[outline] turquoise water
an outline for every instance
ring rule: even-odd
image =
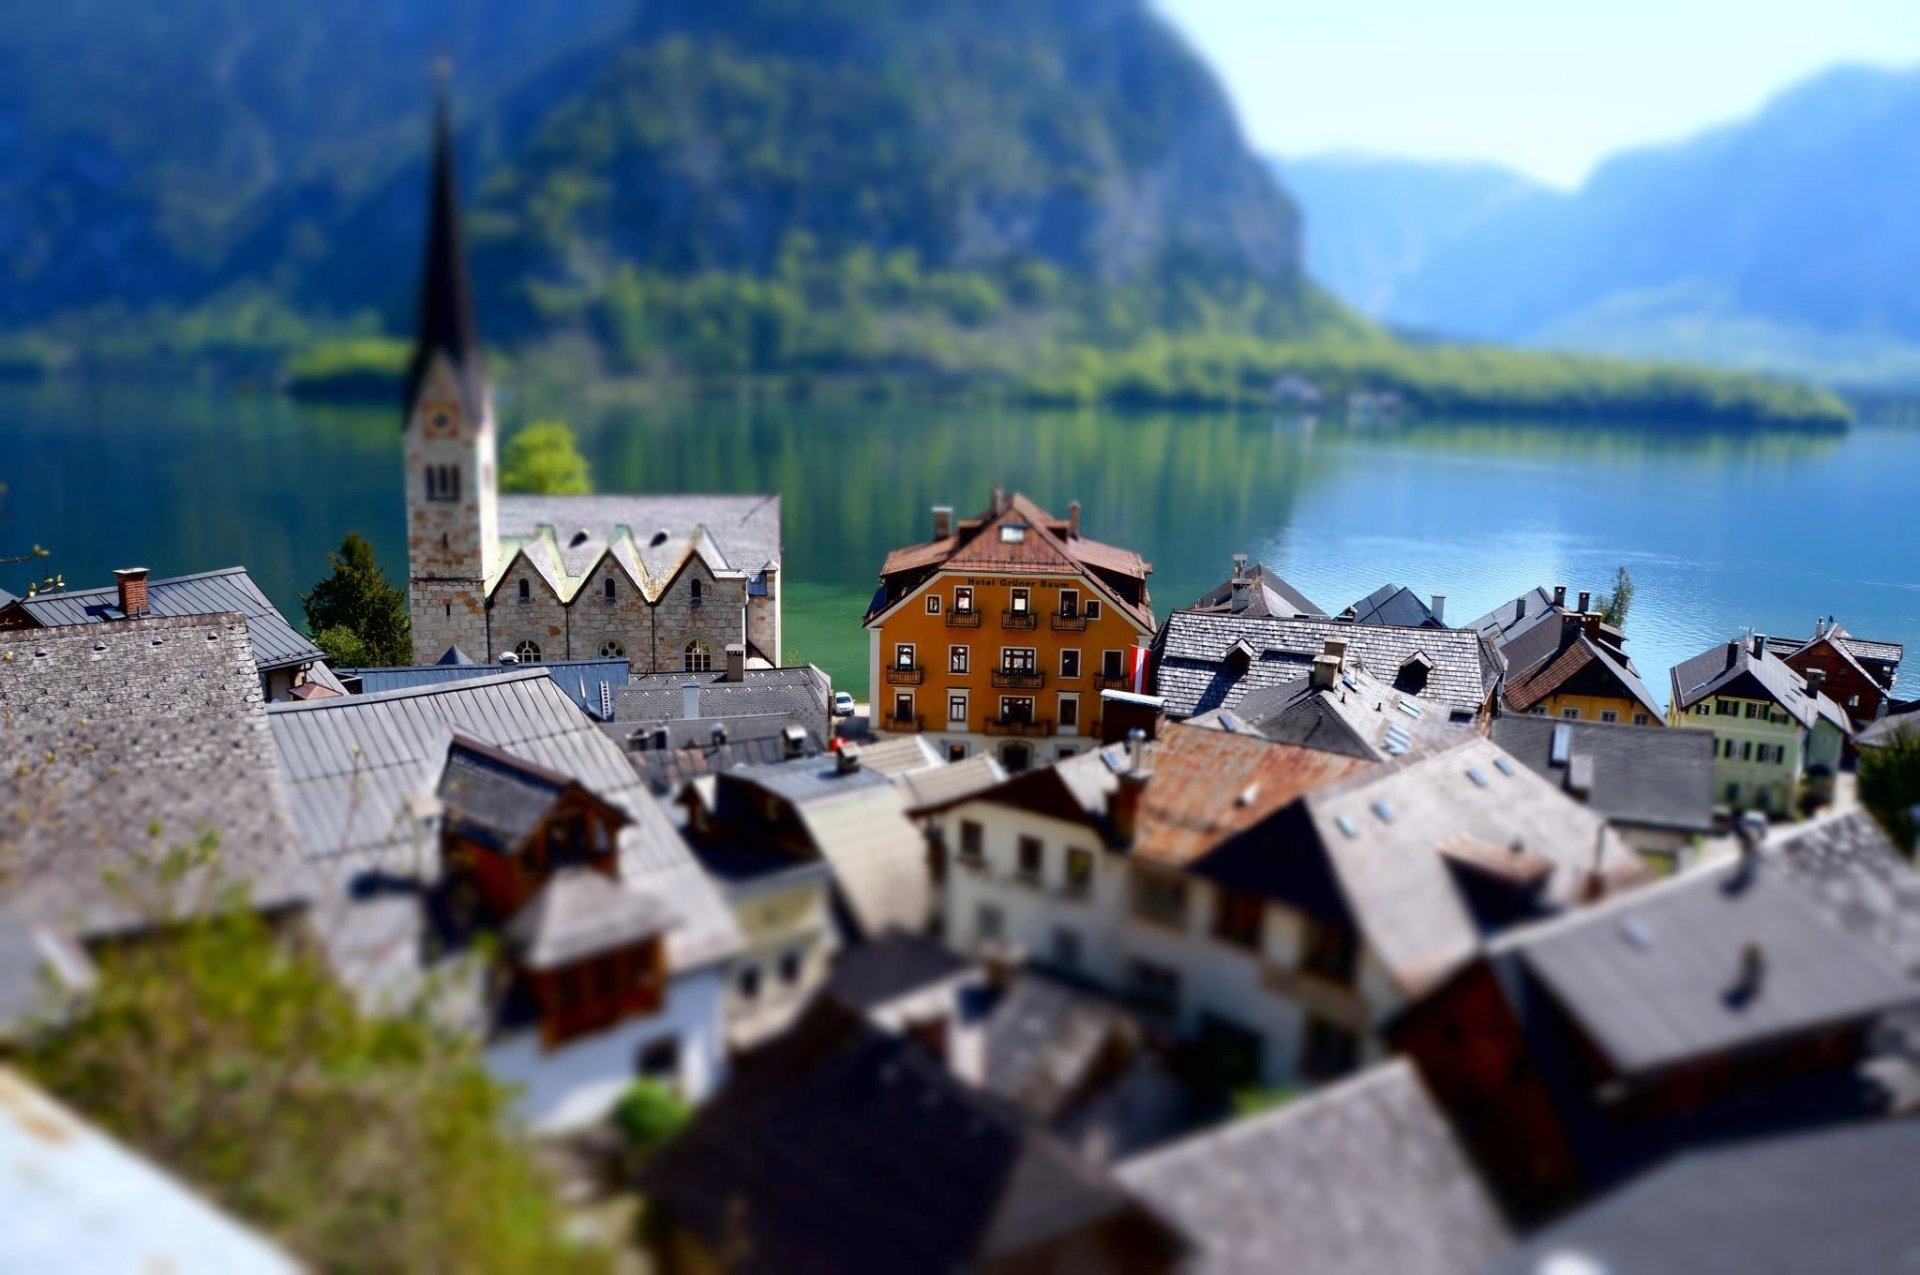
[[[1662,701],[1671,663],[1745,628],[1799,634],[1828,612],[1859,634],[1920,643],[1920,429],[1865,422],[1844,436],[1526,423],[1309,424],[1258,415],[1083,413],[896,405],[685,403],[645,406],[561,397],[502,401],[503,424],[560,416],[578,428],[601,490],[777,490],[784,498],[787,657],[822,663],[845,690],[864,691],[866,647],[859,621],[887,548],[927,536],[932,504],[977,510],[1000,481],[1059,511],[1081,499],[1087,534],[1135,548],[1155,563],[1151,594],[1162,615],[1217,582],[1240,550],[1273,564],[1330,612],[1390,580],[1447,597],[1447,617],[1461,623],[1535,583],[1604,590],[1623,563],[1638,583],[1627,648]],[[0,385],[0,556],[41,541],[55,556],[35,566],[0,567],[0,585],[18,592],[37,570],[62,571],[71,585],[107,583],[111,567],[139,563],[168,575],[242,562],[292,616],[346,530],[363,531],[396,577],[405,572],[397,413],[379,408],[320,406],[176,386]]]

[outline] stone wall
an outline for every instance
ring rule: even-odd
[[[766,656],[776,667],[782,665],[781,644],[780,584],[777,569],[769,569],[764,576],[768,592],[763,596],[749,596],[747,602],[747,639],[751,646]]]
[[[492,649],[485,658],[490,662],[511,651],[523,640],[538,644],[541,662],[567,659],[569,618],[567,610],[544,577],[519,556],[509,566],[495,589],[492,622]],[[521,601],[520,582],[527,582],[528,599]]]
[[[656,604],[653,671],[677,672],[685,668],[686,648],[694,640],[705,642],[710,652],[710,668],[724,668],[726,645],[742,641],[746,599],[744,579],[716,580],[698,557],[691,558]],[[699,582],[699,602],[694,601],[694,583]]]
[[[573,659],[603,658],[603,647],[614,642],[619,650],[606,652],[606,656],[621,655],[638,671],[646,671],[653,635],[653,616],[639,587],[615,560],[605,557],[581,586],[571,605],[571,655]],[[614,595],[609,602],[606,591],[607,581],[612,580]]]
[[[414,580],[408,592],[412,625],[412,661],[416,664],[433,664],[452,646],[456,645],[472,659],[483,662],[490,658],[487,641],[487,619],[480,581]]]

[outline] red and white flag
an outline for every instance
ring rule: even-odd
[[[1144,645],[1137,645],[1128,651],[1127,684],[1131,692],[1143,695],[1149,693],[1150,649]]]

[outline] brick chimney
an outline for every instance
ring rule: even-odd
[[[1110,800],[1109,811],[1117,838],[1123,846],[1131,845],[1137,832],[1138,818],[1145,790],[1152,778],[1155,762],[1153,741],[1148,740],[1144,731],[1137,728],[1129,732],[1127,747],[1129,766],[1117,776],[1118,785]]]
[[[1068,535],[1073,538],[1079,538],[1081,534],[1081,504],[1077,499],[1069,502],[1068,511]]]
[[[1431,596],[1430,610],[1435,620],[1444,623],[1446,596],[1436,594]]]
[[[1332,688],[1339,674],[1340,661],[1331,655],[1323,654],[1313,658],[1310,674],[1310,687],[1316,690],[1326,690]]]
[[[937,540],[946,538],[951,535],[953,530],[954,512],[952,506],[934,506],[932,511],[933,523],[933,538]]]
[[[732,683],[744,682],[745,660],[745,646],[741,643],[730,643],[725,646],[725,681]]]
[[[148,611],[148,583],[149,569],[144,567],[130,567],[114,570],[114,574],[118,588],[119,609],[125,617],[130,618],[145,615]]]

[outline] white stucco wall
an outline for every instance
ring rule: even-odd
[[[516,1110],[536,1133],[553,1134],[580,1128],[604,1117],[638,1075],[637,1059],[645,1048],[671,1036],[679,1041],[679,1091],[690,1103],[702,1103],[724,1082],[727,1063],[724,1028],[727,976],[725,966],[712,966],[679,975],[669,982],[666,1001],[657,1013],[623,1021],[601,1032],[571,1040],[550,1051],[543,1048],[537,1031],[525,1031],[491,1043],[484,1053],[489,1067],[500,1080],[519,1087]]]

